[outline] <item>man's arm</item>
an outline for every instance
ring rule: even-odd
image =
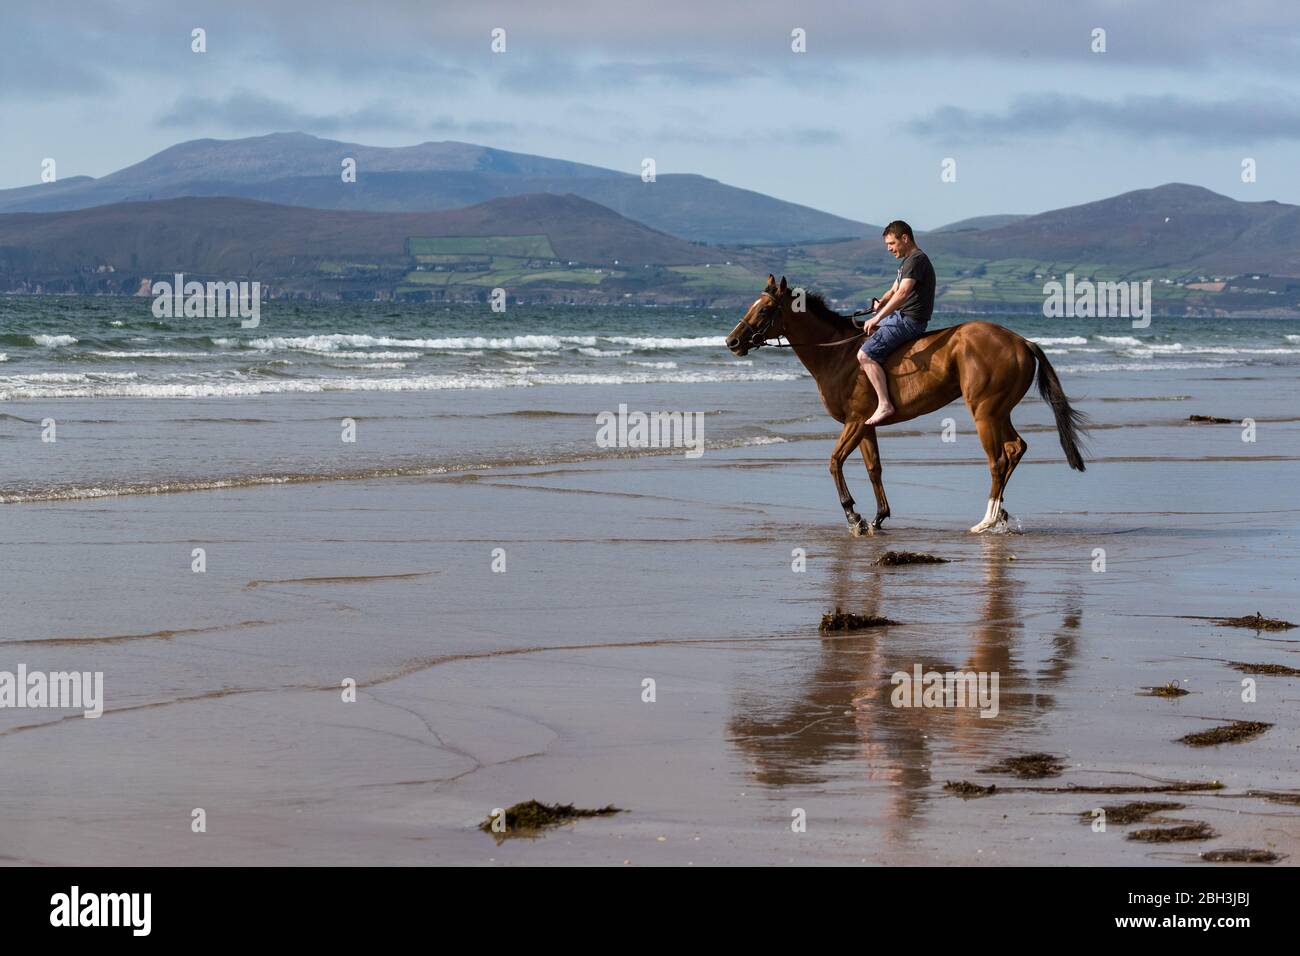
[[[874,307],[878,308],[888,301],[898,288],[899,283],[897,277],[895,281],[891,286],[879,299],[874,301],[878,304]]]
[[[881,303],[880,307],[865,327],[869,332],[873,332],[883,319],[898,308],[906,299],[916,283],[914,278],[908,277],[896,283],[896,289],[892,291],[887,300]]]

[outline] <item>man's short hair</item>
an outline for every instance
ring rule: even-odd
[[[889,223],[884,229],[882,233],[882,237],[892,236],[898,238],[905,234],[913,242],[915,242],[915,237],[912,229],[907,222],[900,220],[896,220]]]

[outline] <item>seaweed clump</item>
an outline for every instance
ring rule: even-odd
[[[1118,825],[1127,825],[1143,821],[1155,813],[1162,811],[1177,811],[1185,808],[1185,804],[1173,802],[1134,801],[1126,804],[1103,807],[1106,823]],[[1083,822],[1090,823],[1095,819],[1092,810],[1079,814]]]
[[[1215,623],[1220,626],[1249,628],[1264,631],[1277,631],[1295,628],[1296,624],[1282,620],[1266,618],[1258,610],[1255,615],[1251,615],[1238,617],[1216,618]]]
[[[1163,697],[1168,698],[1175,698],[1187,695],[1190,692],[1179,686],[1176,681],[1172,681],[1167,684],[1162,686],[1155,686],[1143,688],[1147,696]]]
[[[578,808],[571,804],[545,804],[533,799],[513,805],[504,811],[505,823],[504,834],[494,830],[493,825],[496,818],[491,815],[479,824],[479,829],[500,836],[522,831],[535,831],[548,827],[560,825],[579,818],[612,815],[623,811],[611,805],[596,809]]]
[[[1300,676],[1300,669],[1284,665],[1260,663],[1228,662],[1229,666],[1243,673],[1254,675],[1285,676]]]
[[[1227,743],[1235,743],[1247,741],[1261,735],[1273,726],[1271,723],[1252,721],[1234,721],[1225,725],[1189,734],[1178,739],[1179,742],[1192,746],[1211,746]]]
[[[823,634],[831,632],[859,630],[873,627],[893,625],[899,623],[888,618],[857,614],[842,611],[838,606],[833,613],[824,613],[818,630]]]
[[[1047,777],[1057,776],[1065,769],[1065,765],[1059,758],[1047,753],[1032,753],[1024,755],[1009,757],[992,766],[980,769],[981,773],[1001,773],[1010,774],[1023,779],[1039,779]]]
[[[1133,831],[1127,835],[1127,839],[1139,842],[1158,843],[1194,841],[1216,838],[1218,834],[1205,822],[1195,822],[1178,826],[1152,828]]]
[[[1281,859],[1279,855],[1267,850],[1244,848],[1227,848],[1205,851],[1199,854],[1200,858],[1209,862],[1273,863]]]
[[[982,786],[966,781],[947,781],[944,786],[944,790],[965,798],[974,798],[992,795],[997,789],[996,785]]]
[[[874,564],[878,566],[898,566],[916,564],[930,564],[949,563],[947,559],[926,553],[902,551],[886,551],[877,558]]]

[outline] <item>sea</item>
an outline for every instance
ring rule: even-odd
[[[790,350],[764,349],[736,358],[723,344],[741,310],[650,307],[513,306],[499,314],[485,305],[265,302],[257,328],[242,328],[238,318],[155,318],[148,298],[9,296],[0,299],[0,504],[342,478],[402,476],[623,455],[672,453],[672,449],[600,449],[593,440],[593,416],[620,408],[693,411],[704,415],[707,447],[737,447],[833,436],[839,428],[821,409],[812,381]],[[1130,320],[983,315],[1041,344],[1072,394],[1179,399],[1191,391],[1178,384],[1188,376],[1222,378],[1215,390],[1231,395],[1233,380],[1264,377],[1279,384],[1266,390],[1285,403],[1300,369],[1300,319],[1152,318],[1148,328],[1133,328]],[[935,315],[931,329],[969,320],[969,316]]]

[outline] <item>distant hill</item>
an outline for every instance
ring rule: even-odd
[[[1300,207],[1271,201],[1242,202],[1190,184],[1170,184],[1020,218],[992,228],[955,229],[951,226],[921,234],[917,241],[928,253],[968,260],[1016,260],[1063,268],[1076,264],[1109,265],[1122,274],[1134,273],[1235,275],[1246,271],[1300,277]],[[878,239],[803,244],[818,255],[842,262],[880,260],[882,253]]]
[[[924,234],[934,234],[971,231],[996,228],[1014,223],[1026,218],[1028,215],[1008,214],[997,214],[970,218],[951,223],[929,231]]]
[[[457,210],[420,213],[374,213],[316,210],[225,198],[191,198],[112,205],[61,213],[0,215],[0,274],[31,272],[61,273],[107,265],[118,271],[166,272],[170,270],[257,277],[257,272],[289,272],[317,259],[355,259],[368,262],[403,261],[408,257],[407,240],[414,237],[544,236],[549,242],[551,258],[606,265],[617,259],[626,265],[655,264],[687,265],[709,261],[709,249],[644,227],[581,197],[541,195],[501,199]]]
[[[96,180],[88,177],[0,191],[0,213],[62,211],[129,201],[145,201],[191,196],[227,196],[322,209],[406,212],[452,209],[497,198],[538,193],[572,194],[597,202],[650,227],[693,241],[717,243],[772,243],[861,236],[879,232],[878,228],[691,174],[662,174],[649,184],[634,175],[594,166],[456,142],[427,143],[408,147],[373,147],[324,139],[300,133],[281,133],[236,140],[203,139],[178,144],[134,165]],[[357,160],[357,182],[343,183],[340,166],[345,156]]]
[[[892,282],[897,265],[877,238],[767,245],[705,246],[658,231],[580,196],[545,193],[500,198],[454,210],[400,213],[323,210],[224,197],[203,197],[116,204],[66,212],[0,214],[0,292],[135,293],[143,280],[176,271],[215,279],[256,278],[274,294],[314,297],[476,299],[499,287],[521,300],[556,302],[646,302],[730,306],[751,302],[769,272],[786,275],[792,284],[823,292],[846,307],[864,305]],[[1194,186],[1172,184],[1028,217],[993,227],[924,233],[919,239],[937,267],[939,312],[992,313],[1042,310],[1045,283],[1068,275],[1100,281],[1151,281],[1160,314],[1300,315],[1300,207],[1273,202],[1242,203]]]
[[[1300,276],[1300,207],[1274,202],[1242,202],[1194,185],[1168,184],[1076,206],[1049,211],[991,229],[933,235],[929,242],[935,250],[985,259],[1027,258],[1042,261],[1111,263],[1129,270],[1146,269],[1198,271],[1227,275],[1248,271]]]

